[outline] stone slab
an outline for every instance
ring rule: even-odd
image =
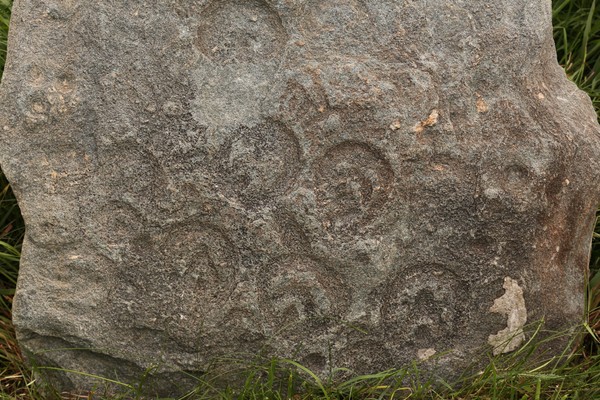
[[[479,0],[171,0],[167,1],[15,0],[8,57],[0,95],[0,162],[18,197],[28,227],[13,317],[21,346],[32,362],[131,382],[156,364],[155,391],[160,394],[176,394],[194,385],[185,373],[201,373],[215,357],[253,353],[293,357],[322,376],[332,367],[346,367],[358,373],[379,371],[442,354],[435,362],[443,376],[453,376],[484,346],[496,353],[518,349],[526,338],[523,325],[544,319],[549,329],[571,326],[581,321],[593,213],[600,200],[600,130],[589,99],[570,82],[557,64],[552,38],[550,0]],[[93,383],[83,375],[52,373],[46,377],[64,390],[89,389]]]

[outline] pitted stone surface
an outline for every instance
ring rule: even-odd
[[[165,396],[181,393],[195,384],[188,374],[202,373],[216,357],[260,353],[297,359],[323,377],[332,367],[367,373],[398,367],[413,360],[425,360],[443,376],[452,377],[486,346],[492,352],[515,350],[527,336],[522,324],[544,319],[550,329],[576,324],[582,318],[585,275],[594,210],[600,200],[600,129],[588,98],[569,82],[555,60],[549,1],[270,0],[110,1],[70,0],[22,0],[15,2],[7,63],[0,96],[0,161],[20,201],[28,228],[13,316],[20,343],[31,362],[134,383],[151,366],[158,365],[148,390]],[[53,373],[45,376],[63,390],[89,389],[95,385],[86,375]],[[510,346],[497,346],[516,335]]]

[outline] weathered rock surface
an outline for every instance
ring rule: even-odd
[[[8,62],[0,94],[0,161],[19,198],[28,227],[14,317],[21,346],[35,363],[131,381],[157,363],[156,391],[173,394],[193,384],[181,371],[202,372],[216,356],[258,352],[295,358],[323,375],[330,366],[365,372],[400,366],[411,360],[444,353],[436,362],[445,375],[464,367],[483,345],[497,353],[518,348],[525,337],[523,325],[543,318],[550,329],[576,324],[581,318],[593,212],[599,200],[600,130],[588,98],[569,82],[556,62],[551,32],[550,1],[484,0],[173,0],[165,1],[17,0],[14,7]],[[59,372],[49,378],[66,389],[90,387],[87,377]]]

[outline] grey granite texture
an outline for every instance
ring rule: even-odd
[[[330,367],[345,367],[360,373],[379,371],[432,357],[440,375],[451,376],[465,367],[484,346],[498,355],[519,348],[527,337],[523,325],[543,319],[550,330],[579,323],[583,315],[585,280],[594,210],[600,200],[600,130],[589,99],[570,82],[557,64],[553,45],[550,0],[130,0],[15,0],[8,59],[0,96],[0,161],[17,194],[27,227],[14,314],[19,341],[31,362],[133,382],[151,365],[158,365],[151,392],[177,394],[194,385],[185,373],[201,373],[215,357],[257,353],[293,357],[323,376]],[[94,384],[85,375],[51,372],[45,378],[65,390],[86,390]]]

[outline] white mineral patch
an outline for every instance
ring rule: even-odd
[[[509,277],[505,277],[503,287],[505,290],[505,294],[495,300],[490,310],[492,312],[502,314],[507,317],[507,327],[494,335],[490,335],[488,339],[488,343],[493,346],[493,354],[496,355],[513,351],[520,347],[525,338],[522,328],[525,324],[527,320],[527,312],[523,295],[523,291],[516,281]]]
[[[436,350],[433,348],[429,348],[425,349],[419,349],[417,352],[417,356],[419,360],[424,361],[428,360],[436,354]]]

